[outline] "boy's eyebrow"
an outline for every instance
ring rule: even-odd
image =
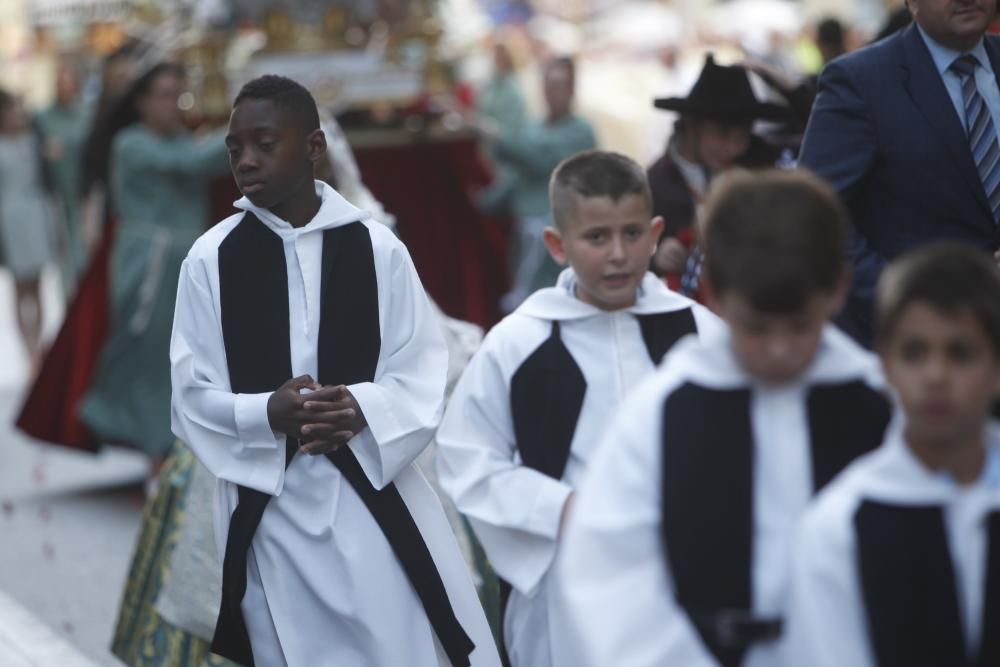
[[[274,125],[260,125],[247,129],[246,133],[254,134],[257,135],[269,132],[277,132],[279,128]],[[224,141],[227,145],[240,140],[237,135],[230,132],[225,136]]]
[[[276,124],[260,124],[243,130],[239,133],[258,133],[279,131],[280,127]],[[235,134],[231,131],[226,136],[227,140],[231,137],[235,138]]]
[[[575,223],[580,228],[585,231],[606,231],[616,227],[622,228],[643,227],[647,226],[650,221],[644,219],[642,220],[637,220],[627,221],[620,225],[601,223],[588,224],[584,222],[579,222]]]

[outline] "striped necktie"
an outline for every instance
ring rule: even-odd
[[[1000,146],[990,111],[976,84],[975,72],[980,63],[975,56],[967,54],[958,58],[951,64],[950,69],[958,75],[960,79],[967,123],[967,134],[975,163],[986,193],[995,222],[1000,222]]]

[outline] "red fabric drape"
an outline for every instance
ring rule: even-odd
[[[75,449],[97,452],[101,444],[78,417],[76,409],[89,388],[109,327],[110,308],[109,301],[110,262],[114,233],[114,221],[109,219],[102,237],[69,305],[59,332],[48,351],[38,375],[26,398],[15,425],[24,433],[39,440]],[[230,175],[213,180],[210,201],[212,223],[233,214],[232,202],[240,196]]]
[[[77,416],[77,406],[88,388],[107,333],[109,316],[108,289],[110,256],[114,234],[114,220],[108,219],[105,229],[88,267],[78,285],[76,294],[68,306],[65,318],[58,334],[47,353],[35,382],[28,394],[16,423],[17,427],[31,437],[48,442],[93,452],[98,451],[99,443]]]
[[[473,204],[472,195],[491,181],[491,174],[481,160],[475,141],[464,140],[361,149],[356,152],[363,179],[387,210],[397,216],[400,237],[408,247],[426,289],[447,314],[488,327],[499,319],[498,300],[508,287],[507,248],[508,226],[481,214]],[[32,438],[76,449],[97,452],[99,443],[77,416],[77,406],[88,389],[108,330],[109,308],[108,302],[110,257],[113,241],[113,226],[110,222],[67,310],[66,317],[27,396],[15,425]],[[217,179],[212,185],[212,222],[233,214],[231,203],[240,196],[230,176]]]
[[[399,235],[408,248],[426,290],[448,315],[487,327],[491,326],[501,318],[497,303],[510,284],[507,258],[508,226],[479,212],[473,201],[474,194],[490,182],[492,176],[481,159],[476,142],[470,139],[453,140],[355,149],[363,181],[389,212],[396,215]]]

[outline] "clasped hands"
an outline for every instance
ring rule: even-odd
[[[330,386],[320,386],[308,374],[288,380],[272,394],[267,404],[268,419],[272,429],[298,439],[300,443],[300,451],[312,455],[320,455],[335,451],[365,427],[367,422],[356,400],[344,385]]]

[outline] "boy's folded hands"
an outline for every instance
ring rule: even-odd
[[[273,429],[299,439],[301,444],[300,451],[312,455],[319,455],[334,451],[363,429],[368,424],[356,400],[345,386],[320,386],[309,374],[286,381],[269,399],[267,408],[269,421]]]

